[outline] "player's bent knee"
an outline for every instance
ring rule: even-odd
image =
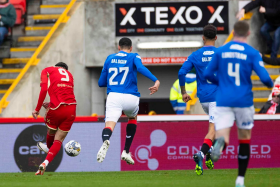
[[[106,127],[110,127],[112,131],[113,131],[115,127],[117,122],[113,121],[106,121],[105,126]]]
[[[251,130],[247,129],[238,129],[238,138],[241,139],[251,139]]]
[[[48,128],[48,133],[51,134],[56,134],[57,130],[52,129]]]
[[[129,120],[137,120],[137,116],[133,117],[129,117]]]
[[[59,140],[59,141],[63,142],[68,133],[68,132],[60,130],[61,129],[58,129],[56,135],[55,136],[55,140]]]
[[[215,138],[215,131],[209,131],[205,138],[205,139],[209,139],[214,140]]]

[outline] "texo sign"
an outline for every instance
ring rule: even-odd
[[[116,22],[116,36],[129,36],[162,35],[178,35],[197,34],[201,34],[204,26],[208,24],[212,24],[216,26],[219,34],[229,34],[228,25],[228,2],[223,1],[221,2],[214,1],[216,2],[201,2],[159,3],[144,3],[122,4],[115,4]]]

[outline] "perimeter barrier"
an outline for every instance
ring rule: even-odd
[[[62,147],[59,153],[52,163],[48,167],[48,171],[66,172],[107,171],[127,171],[150,170],[183,170],[194,169],[194,163],[192,157],[200,148],[208,128],[208,116],[204,115],[158,115],[154,116],[138,116],[137,131],[130,151],[134,157],[135,165],[128,165],[119,158],[124,147],[126,132],[126,122],[119,122],[116,127],[110,140],[111,144],[104,162],[100,164],[96,160],[96,156],[99,149],[102,144],[101,132],[104,127],[104,122],[96,117],[78,117],[63,144],[71,140],[75,140],[81,143],[82,148],[79,156],[73,157],[67,156]],[[47,155],[36,147],[37,142],[45,142],[47,129],[42,118],[35,120],[31,118],[0,118],[0,141],[2,141],[0,159],[0,172],[36,172],[40,163],[41,164]],[[280,115],[255,115],[255,125],[253,129],[251,144],[251,158],[249,164],[249,168],[267,168],[280,167],[280,162],[277,161],[280,153],[279,145],[280,139]],[[231,132],[230,144],[222,155],[220,160],[215,165],[215,169],[237,168],[237,159],[238,147],[237,130],[235,125]]]

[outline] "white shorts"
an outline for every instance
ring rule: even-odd
[[[122,110],[124,112],[126,116],[130,118],[134,117],[138,114],[139,108],[139,97],[129,94],[125,94],[112,92],[108,94],[108,95],[106,103],[106,109],[105,122],[110,121],[112,121],[117,122],[122,114]]]
[[[209,115],[209,121],[210,123],[214,123],[215,117],[216,106],[216,102],[208,102],[206,103],[201,103],[203,109],[205,113]]]
[[[249,130],[253,128],[254,124],[254,112],[255,114],[254,106],[252,106],[250,107],[241,108],[237,107],[216,107],[216,112],[215,127],[216,131],[219,130],[232,127],[234,123],[235,119],[236,121],[237,127],[240,129],[247,129]]]

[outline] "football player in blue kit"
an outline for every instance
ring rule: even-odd
[[[238,128],[239,149],[238,154],[238,176],[236,180],[236,187],[244,187],[244,178],[250,156],[250,147],[251,131],[254,125],[254,114],[253,97],[251,77],[252,71],[254,70],[264,84],[269,88],[273,87],[273,83],[269,75],[264,66],[260,53],[251,46],[247,44],[247,38],[250,34],[248,22],[243,21],[237,21],[234,26],[234,40],[217,49],[204,74],[205,78],[218,85],[218,88],[216,96],[216,104],[217,102],[215,121],[216,138],[211,155],[212,160],[215,162],[219,159],[221,153],[226,147],[229,144],[230,130],[235,121]],[[217,75],[213,74],[217,71]]]
[[[137,81],[137,71],[154,82],[153,86],[149,88],[151,95],[157,92],[160,84],[159,80],[142,64],[141,57],[136,53],[131,53],[132,49],[132,41],[128,38],[121,38],[118,45],[119,52],[114,54],[109,55],[106,60],[100,77],[98,83],[99,87],[107,87],[107,95],[105,121],[105,128],[103,129],[102,136],[103,143],[100,149],[97,154],[97,161],[101,163],[105,158],[108,149],[110,144],[109,140],[116,124],[123,112],[129,119],[126,130],[126,140],[124,149],[121,155],[121,159],[125,161],[129,164],[134,164],[134,160],[133,160],[129,151],[131,145],[136,132],[137,122],[137,116],[139,109],[139,103],[140,93],[138,92]]]
[[[214,167],[213,163],[210,157],[211,148],[212,146],[212,142],[215,137],[215,131],[214,124],[216,105],[215,98],[217,89],[217,85],[211,83],[204,78],[203,73],[207,67],[213,56],[216,50],[215,43],[217,36],[217,30],[215,26],[211,25],[206,25],[203,30],[203,37],[204,47],[192,53],[184,63],[180,70],[178,74],[179,79],[184,102],[188,102],[191,98],[187,93],[185,89],[185,75],[194,67],[196,71],[197,77],[197,95],[204,110],[209,116],[209,127],[207,135],[206,135],[202,146],[200,152],[196,153],[193,157],[195,162],[196,162],[196,166],[195,170],[198,176],[203,174],[203,158],[206,157],[206,165],[209,169],[213,169]]]

